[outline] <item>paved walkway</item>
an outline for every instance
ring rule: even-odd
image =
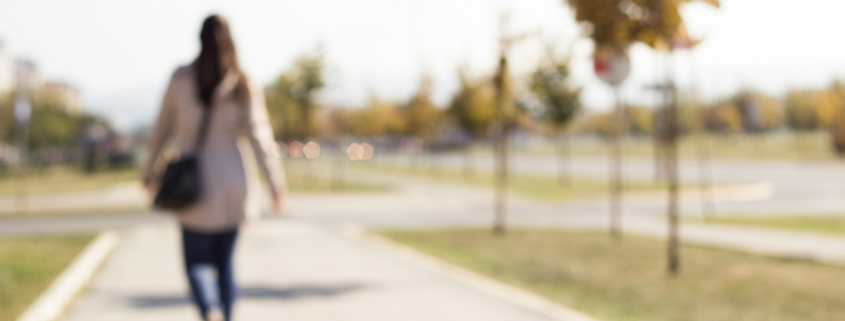
[[[253,222],[245,227],[238,245],[236,261],[238,279],[242,288],[242,295],[235,312],[236,320],[353,320],[382,321],[440,320],[499,320],[506,321],[563,320],[527,310],[517,304],[493,296],[457,280],[450,275],[403,258],[371,241],[347,235],[336,228],[330,228],[293,220],[268,220]],[[152,225],[133,229],[126,233],[121,244],[86,291],[69,310],[63,321],[129,321],[140,320],[171,321],[198,320],[196,313],[186,298],[187,286],[183,276],[176,229],[171,225]]]
[[[492,219],[492,193],[484,189],[424,180],[350,171],[349,178],[389,184],[398,188],[395,192],[335,195],[299,195],[289,200],[289,220],[256,221],[245,228],[238,250],[238,276],[244,292],[235,315],[240,320],[547,320],[554,319],[458,281],[449,275],[403,259],[362,239],[346,236],[339,227],[355,224],[367,227],[412,228],[467,226],[488,227]],[[63,320],[68,321],[128,320],[197,320],[196,313],[189,303],[178,248],[177,234],[174,225],[157,223],[128,231],[121,246]],[[840,237],[749,228],[683,224],[682,236],[684,242],[791,258],[815,260],[845,266],[845,238]],[[607,223],[608,206],[602,199],[555,204],[514,197],[509,202],[509,225],[523,227],[604,229]],[[650,200],[629,200],[625,207],[624,223],[627,233],[661,237],[666,235],[666,224],[661,222],[664,205]],[[764,202],[755,198],[746,200],[724,200],[750,206]],[[683,207],[696,206],[691,199]],[[32,228],[25,226],[15,230],[22,231]]]
[[[398,187],[398,193],[337,196],[333,196],[331,201],[319,200],[320,196],[305,196],[290,200],[289,215],[303,220],[331,224],[360,224],[367,227],[380,228],[489,227],[492,222],[492,191],[456,184],[445,184],[432,180],[413,178],[404,178],[372,172],[360,172],[349,176],[360,181],[364,179]],[[698,224],[683,222],[681,228],[681,236],[684,243],[755,253],[790,259],[815,261],[833,265],[845,266],[845,237],[750,227]],[[511,196],[508,203],[508,224],[513,227],[545,228],[560,227],[572,229],[607,230],[609,209],[606,200],[598,199],[560,203],[545,202]],[[663,238],[668,234],[668,226],[664,221],[665,199],[633,199],[629,197],[624,208],[623,219],[623,233]],[[682,200],[682,207],[694,207],[699,204],[695,196]],[[742,195],[731,196],[725,195],[723,202],[736,202]],[[751,193],[751,204],[757,191],[753,188],[742,193]]]

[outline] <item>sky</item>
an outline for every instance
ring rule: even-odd
[[[614,100],[612,89],[597,79],[591,67],[592,44],[584,37],[563,0],[408,0],[212,1],[178,0],[159,1],[51,0],[0,0],[0,41],[15,57],[33,60],[47,79],[69,82],[80,89],[87,109],[112,119],[120,129],[133,129],[153,122],[167,80],[177,66],[189,63],[198,54],[198,35],[202,19],[214,12],[229,18],[244,70],[259,83],[269,84],[300,55],[322,46],[326,56],[328,85],[320,98],[328,105],[361,106],[374,94],[387,99],[404,100],[414,93],[424,72],[434,79],[434,99],[444,105],[458,85],[457,70],[462,65],[475,77],[489,76],[495,70],[501,14],[509,12],[511,34],[528,36],[509,53],[516,78],[524,78],[541,58],[548,43],[556,46],[561,54],[572,54],[573,85],[583,89],[582,99],[588,109],[601,110],[612,107]],[[720,10],[698,3],[687,5],[682,11],[691,34],[704,40],[696,50],[667,57],[638,44],[631,48],[632,72],[620,88],[623,101],[646,105],[654,103],[655,94],[644,89],[670,70],[681,87],[696,87],[706,100],[715,100],[742,89],[755,89],[780,97],[790,88],[820,88],[837,78],[845,78],[845,0],[724,0]]]

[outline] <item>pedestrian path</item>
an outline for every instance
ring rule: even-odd
[[[236,307],[235,320],[277,320],[326,321],[359,320],[375,321],[450,320],[530,321],[549,320],[585,320],[578,317],[559,319],[487,293],[482,290],[458,281],[452,276],[402,258],[363,238],[350,236],[335,228],[291,220],[266,220],[252,222],[245,226],[238,244],[236,260],[237,275],[241,288],[241,298]],[[125,233],[121,244],[89,287],[69,310],[63,321],[131,321],[140,320],[167,321],[200,320],[186,296],[187,286],[183,276],[177,229],[172,224],[139,227]]]
[[[351,197],[347,199],[334,197],[331,202],[305,198],[291,200],[290,213],[301,219],[321,222],[362,224],[366,226],[392,228],[436,228],[469,227],[490,228],[493,216],[493,195],[490,190],[466,185],[444,183],[430,179],[400,177],[370,171],[366,172],[350,172],[349,177],[397,187],[398,193]],[[682,222],[681,227],[681,238],[683,243],[772,256],[794,260],[806,260],[845,267],[845,237],[812,233],[750,227],[701,224]],[[607,231],[609,222],[609,207],[606,200],[581,200],[564,203],[547,202],[511,195],[508,201],[508,226],[519,228],[560,228]],[[665,200],[652,199],[649,203],[643,199],[627,202],[623,210],[622,220],[624,233],[665,239],[668,234],[668,225],[665,221]],[[759,201],[751,201],[748,205],[759,204]]]

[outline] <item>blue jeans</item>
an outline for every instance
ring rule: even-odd
[[[227,321],[231,320],[232,307],[237,295],[237,290],[235,282],[232,260],[235,242],[238,234],[238,230],[216,233],[207,233],[191,231],[182,227],[183,250],[186,270],[193,298],[203,318],[210,309],[218,309],[223,313]]]

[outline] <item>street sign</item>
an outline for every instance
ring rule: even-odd
[[[24,94],[17,94],[15,101],[15,106],[14,111],[16,123],[20,126],[25,126],[30,122],[31,116],[31,104],[28,95]]]
[[[608,49],[597,49],[594,59],[594,69],[598,77],[603,81],[611,85],[618,85],[627,78],[630,71],[630,60],[624,51]]]

